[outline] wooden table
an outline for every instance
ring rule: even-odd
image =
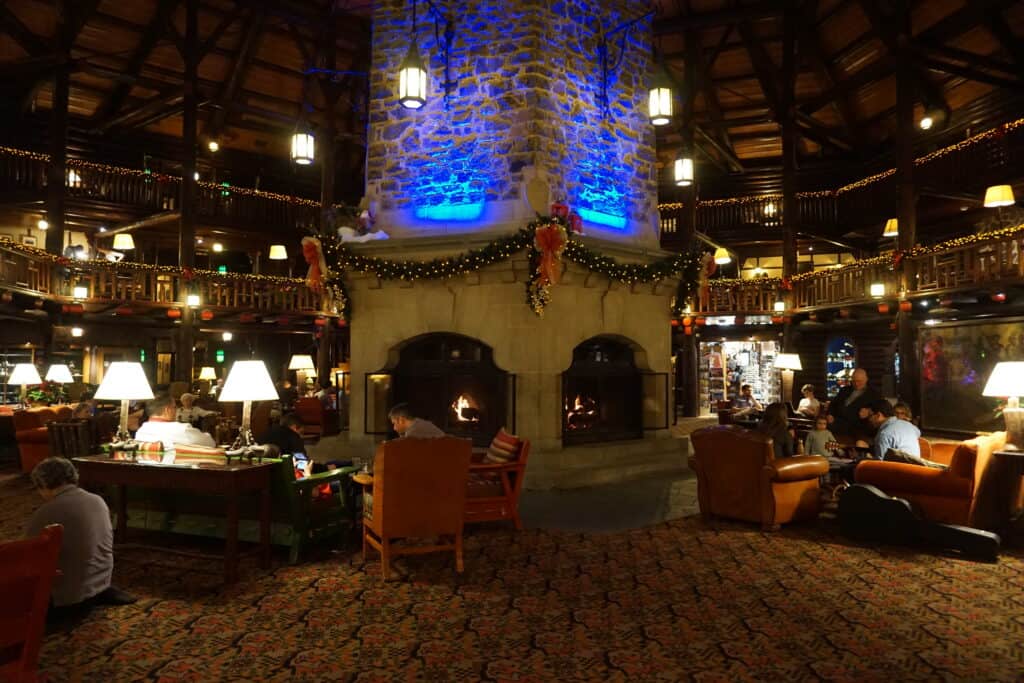
[[[1024,451],[1000,451],[993,454],[993,458],[996,462],[1002,484],[1000,494],[999,508],[1000,533],[1008,543],[1016,543],[1024,538],[1024,510],[1018,507],[1021,496],[1022,479],[1024,481]]]
[[[127,533],[127,502],[126,487],[131,486],[189,491],[226,497],[227,519],[224,562],[224,583],[232,583],[238,580],[238,548],[239,498],[243,495],[259,495],[260,546],[261,568],[270,567],[271,475],[273,465],[269,463],[247,464],[187,463],[168,465],[115,460],[105,456],[86,456],[72,459],[79,472],[81,483],[86,486],[113,485],[117,487],[117,526],[114,539],[122,543]]]

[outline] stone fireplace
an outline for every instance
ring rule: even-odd
[[[449,68],[452,85],[447,98],[441,83],[444,68],[431,21],[419,24],[415,40],[430,73],[429,100],[421,110],[405,110],[396,102],[397,67],[408,49],[411,29],[408,0],[385,0],[375,5],[366,196],[389,240],[351,245],[355,254],[402,261],[450,258],[519,230],[556,200],[570,205],[584,220],[584,245],[621,263],[648,263],[659,257],[654,134],[645,112],[651,47],[650,26],[642,21],[611,47],[622,60],[608,82],[608,109],[601,104],[600,33],[645,13],[648,5],[640,0],[549,2],[526,0],[466,3],[456,16]],[[526,250],[491,265],[448,279],[384,279],[367,272],[345,272],[351,303],[351,369],[353,374],[350,443],[357,455],[367,455],[387,430],[386,413],[391,402],[404,400],[440,426],[483,445],[501,425],[532,441],[527,487],[569,486],[684,466],[678,442],[669,438],[667,376],[670,366],[670,303],[679,280],[673,278],[638,284],[613,280],[564,258],[542,317],[526,304],[526,285],[533,271]],[[568,418],[565,402],[574,387],[598,404],[594,418]]]

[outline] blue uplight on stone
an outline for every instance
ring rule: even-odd
[[[482,215],[484,207],[484,201],[466,204],[445,204],[419,207],[415,208],[415,216],[419,219],[433,221],[458,222],[475,221]]]
[[[627,225],[627,219],[623,216],[617,216],[579,207],[577,211],[582,219],[586,222],[592,223],[609,227],[619,230],[625,229]]]

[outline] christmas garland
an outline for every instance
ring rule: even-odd
[[[536,314],[541,315],[551,298],[552,282],[544,278],[542,266],[544,255],[536,243],[537,231],[552,228],[564,231],[566,239],[559,254],[578,264],[611,280],[627,284],[639,284],[672,277],[681,276],[676,298],[681,301],[690,298],[697,285],[697,276],[701,263],[700,255],[693,253],[677,253],[647,264],[624,263],[589,248],[574,236],[574,226],[570,216],[539,216],[529,224],[515,233],[495,239],[484,246],[452,256],[436,258],[428,261],[394,260],[356,254],[347,245],[332,237],[322,238],[324,254],[331,271],[327,279],[327,285],[344,288],[344,271],[352,271],[371,274],[383,280],[409,281],[447,279],[460,276],[507,260],[523,250],[527,251],[531,275],[526,286],[527,303]]]

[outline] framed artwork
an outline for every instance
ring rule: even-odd
[[[1002,399],[981,396],[992,369],[998,361],[1024,361],[1024,326],[1019,319],[1010,320],[954,323],[920,328],[918,334],[922,412],[922,427],[957,432],[997,431],[1005,428],[1000,410]]]
[[[37,238],[32,235],[21,235],[21,243],[27,246],[37,246]]]

